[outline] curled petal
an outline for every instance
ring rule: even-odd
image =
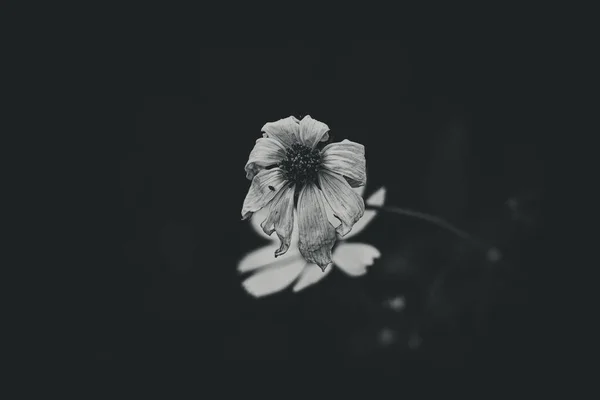
[[[333,256],[334,263],[344,272],[349,275],[354,277],[363,275],[367,272],[366,267],[371,265],[374,263],[374,259],[379,258],[381,254],[376,248],[368,244],[360,243],[342,243],[337,246]]]
[[[274,169],[260,171],[253,179],[249,190],[244,201],[241,214],[242,214],[242,219],[247,219],[255,212],[266,206],[276,195],[286,182],[280,168],[272,168]]]
[[[353,226],[363,215],[365,210],[363,198],[354,192],[346,180],[340,175],[324,170],[319,172],[319,183],[324,196],[334,213],[335,217],[339,219],[342,223],[335,229],[339,235],[344,236],[351,231]]]
[[[262,230],[261,224],[268,218],[269,212],[269,208],[264,208],[253,214],[250,220],[253,230],[260,236],[270,241],[277,241],[274,237],[268,235]],[[294,218],[294,224],[293,226],[291,243],[289,251],[297,248],[299,233],[297,222],[297,218]]]
[[[253,214],[250,219],[251,225],[254,231],[260,236],[270,241],[277,240],[273,237],[265,234],[260,224],[265,221],[269,214],[269,208],[266,207]]]
[[[292,259],[284,265],[280,265],[269,267],[258,271],[245,280],[242,285],[248,293],[255,297],[261,297],[278,292],[289,286],[292,282],[296,280],[306,264],[306,261],[300,257]]]
[[[377,210],[365,210],[363,217],[356,222],[351,232],[350,232],[343,238],[348,239],[353,237],[359,233],[374,219],[377,214]],[[384,186],[380,188],[366,200],[366,204],[372,206],[382,206],[385,201],[386,190]]]
[[[317,264],[323,271],[331,263],[332,259],[331,251],[336,239],[335,229],[328,221],[325,208],[326,206],[321,192],[313,182],[306,184],[302,189],[299,195],[298,202],[298,222],[299,238],[298,245],[301,253],[307,262]]]
[[[301,143],[313,149],[320,141],[324,141],[328,140],[329,136],[328,134],[329,128],[326,124],[316,120],[307,115],[300,121],[300,125],[299,138]]]
[[[321,152],[322,156],[322,165],[324,169],[337,173],[346,177],[352,187],[358,187],[366,184],[366,169],[365,150],[363,145],[347,140],[343,140],[342,142],[329,144],[323,148]]]
[[[268,217],[261,225],[263,232],[270,236],[275,231],[280,240],[281,245],[278,250],[274,253],[275,257],[285,254],[290,246],[292,234],[294,218],[293,207],[294,209],[294,199],[295,185],[289,184],[280,190],[271,203]]]
[[[327,276],[334,268],[330,268],[323,271],[315,264],[307,264],[301,274],[293,289],[294,292],[299,292],[307,287],[317,283]]]
[[[245,166],[246,175],[247,179],[253,179],[256,174],[261,170],[269,166],[277,164],[283,160],[286,155],[284,146],[278,140],[267,138],[261,138],[256,141],[256,143],[250,154],[249,159]]]
[[[298,142],[299,134],[299,122],[297,118],[292,116],[273,122],[266,123],[261,129],[264,133],[263,137],[275,139],[287,147],[291,147],[293,144]]]

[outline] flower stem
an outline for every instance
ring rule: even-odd
[[[495,249],[494,247],[484,243],[480,240],[474,237],[468,233],[456,227],[442,218],[424,213],[392,206],[373,206],[367,205],[366,208],[406,216],[423,220],[445,229],[453,233],[459,237],[470,241],[487,249]]]

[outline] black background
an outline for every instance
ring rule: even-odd
[[[156,52],[143,47],[143,62],[126,63],[137,55],[98,60],[105,73],[97,78],[106,87],[92,104],[99,116],[92,124],[96,137],[93,148],[101,161],[94,169],[94,199],[92,276],[89,292],[93,298],[91,333],[85,353],[101,366],[122,366],[141,371],[210,369],[216,377],[226,373],[215,367],[245,363],[292,368],[367,368],[392,374],[401,367],[526,367],[534,358],[528,306],[530,281],[537,267],[543,163],[539,150],[540,127],[536,123],[536,85],[540,76],[528,47],[488,42],[485,47],[459,42],[410,43],[406,41],[284,41],[258,44],[169,45]],[[242,255],[264,244],[246,222],[240,221],[240,208],[249,184],[242,169],[264,123],[292,115],[299,117],[307,114],[328,124],[337,142],[347,138],[366,145],[368,175],[367,196],[383,185],[387,188],[386,204],[437,214],[502,249],[504,257],[500,263],[490,263],[484,251],[424,222],[381,214],[357,240],[375,245],[383,254],[363,278],[354,279],[336,271],[318,284],[296,295],[288,291],[263,299],[253,299],[243,291],[235,266]],[[405,295],[408,307],[399,315],[381,304],[395,295]],[[383,329],[395,331],[395,341],[386,347],[377,340]],[[408,344],[417,331],[422,343],[414,350]]]

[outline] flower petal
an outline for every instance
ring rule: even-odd
[[[245,280],[242,285],[248,293],[255,297],[260,297],[272,294],[281,291],[290,285],[300,274],[307,262],[299,256],[284,265],[280,265],[266,268],[255,273]]]
[[[379,258],[381,254],[376,248],[368,244],[362,243],[340,243],[336,248],[333,257],[334,263],[344,272],[351,276],[360,276],[366,273],[366,267],[373,264],[375,258]]]
[[[273,122],[266,123],[261,129],[264,133],[263,137],[275,139],[287,147],[291,147],[294,143],[298,142],[299,134],[299,122],[297,118],[292,116]]]
[[[330,268],[323,271],[315,264],[307,264],[303,270],[298,280],[294,286],[293,289],[294,292],[298,292],[304,289],[309,286],[315,284],[327,276],[334,268]]]
[[[366,188],[366,186],[365,185],[361,185],[363,186],[353,187],[353,191],[359,195],[359,196],[363,197],[364,192]]]
[[[269,236],[276,232],[281,244],[278,250],[274,253],[275,257],[285,254],[289,248],[294,224],[294,200],[295,184],[289,184],[280,190],[271,203],[268,217],[261,225],[263,232]]]
[[[277,164],[285,158],[286,154],[286,150],[283,144],[274,139],[266,138],[258,138],[256,143],[250,154],[248,161],[245,166],[246,175],[247,179],[253,179],[256,174],[261,170],[269,166]]]
[[[252,251],[248,253],[243,257],[240,260],[237,267],[238,272],[242,273],[254,270],[268,265],[274,262],[275,260],[273,253],[277,250],[277,246],[274,244],[270,244],[268,245]]]
[[[298,245],[301,253],[307,262],[317,264],[323,271],[331,263],[332,259],[331,251],[336,239],[335,229],[328,221],[325,208],[325,201],[321,192],[314,183],[310,182],[303,187],[299,195],[298,202],[298,218],[299,238]]]
[[[286,254],[275,259],[274,253],[278,248],[277,244],[273,243],[252,251],[251,251],[241,258],[238,264],[237,269],[239,273],[243,273],[266,267],[283,266],[297,259],[301,259],[302,258],[296,245],[292,246]]]
[[[269,214],[269,208],[265,207],[253,214],[250,220],[252,227],[257,234],[262,237],[270,241],[276,241],[275,237],[265,234],[261,227],[261,223],[265,221]]]
[[[329,144],[323,148],[321,152],[322,156],[322,164],[323,168],[346,177],[352,187],[358,187],[366,184],[366,169],[365,150],[363,145],[347,140],[343,140],[342,142]]]
[[[319,183],[325,198],[332,209],[336,217],[342,222],[336,229],[338,234],[344,236],[351,231],[354,224],[363,216],[365,209],[364,200],[354,192],[346,180],[340,175],[323,170],[319,172]]]
[[[344,238],[346,240],[351,238],[360,233],[373,219],[377,214],[377,210],[365,210],[364,214],[362,218],[356,222],[353,228]],[[384,204],[385,200],[386,191],[385,187],[382,187],[369,197],[366,201],[366,205],[377,206],[381,206]]]
[[[370,206],[381,206],[385,203],[386,193],[386,189],[385,187],[381,187],[366,200],[366,204]]]
[[[241,214],[242,214],[242,219],[247,219],[255,212],[266,206],[275,196],[286,182],[286,181],[280,168],[275,168],[268,170],[261,170],[254,178],[244,201]]]
[[[328,133],[329,127],[325,124],[312,118],[308,114],[300,121],[300,125],[299,138],[301,143],[308,147],[313,148],[321,141],[326,141],[329,137]]]

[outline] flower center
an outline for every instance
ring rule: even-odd
[[[279,166],[283,171],[286,179],[297,184],[304,184],[311,181],[316,183],[317,174],[319,170],[321,162],[321,155],[319,150],[315,149],[296,143],[286,150],[286,158],[281,162]]]

